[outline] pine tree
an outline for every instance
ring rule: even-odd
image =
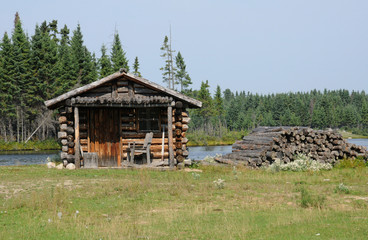
[[[23,30],[21,22],[18,15],[16,15],[15,20],[15,27],[12,36],[12,57],[11,68],[9,72],[11,76],[15,82],[16,88],[14,93],[14,101],[16,106],[17,124],[17,141],[25,140],[25,133],[24,122],[27,118],[26,113],[26,103],[33,102],[32,98],[34,94],[34,84],[31,77],[31,72],[29,60],[30,58],[30,45],[27,37]]]
[[[87,48],[87,47],[84,46],[83,48],[84,50],[84,54],[85,58],[83,66],[83,72],[81,82],[82,86],[83,85],[96,81],[98,77],[97,66],[97,62],[95,57],[95,53],[91,54]]]
[[[105,45],[103,44],[101,48],[101,57],[99,60],[99,67],[100,71],[99,74],[100,78],[102,78],[109,75],[113,73],[110,59],[108,55],[107,54],[107,50]]]
[[[218,84],[217,86],[214,98],[214,106],[216,113],[217,116],[222,117],[224,113],[224,108],[222,95],[220,86]]]
[[[15,117],[15,113],[14,94],[18,89],[14,80],[10,75],[11,68],[12,62],[12,47],[11,42],[6,31],[0,44],[0,97],[0,115],[1,127],[3,132],[4,140],[12,140],[13,135],[12,126],[12,122]]]
[[[134,73],[133,71],[134,75],[135,75],[139,77],[142,77],[140,72],[139,71],[139,65],[140,67],[139,61],[137,55],[136,57],[133,65]]]
[[[88,56],[87,60],[89,64],[88,65],[88,73],[86,77],[87,80],[86,83],[90,83],[95,81],[98,80],[98,63],[96,58],[95,53],[93,53],[91,54],[85,46],[86,55]]]
[[[224,107],[222,95],[220,86],[218,84],[216,90],[213,101],[214,103],[214,109],[215,113],[214,115],[216,116],[218,120],[218,125],[219,135],[221,138],[222,134],[222,130],[221,132],[223,117],[224,119]]]
[[[189,75],[186,70],[186,65],[184,61],[184,59],[179,51],[175,59],[176,61],[176,70],[177,68],[176,74],[176,78],[178,82],[180,85],[180,91],[183,93],[187,92],[189,87],[192,83],[191,79]]]
[[[209,119],[212,115],[213,111],[213,103],[211,95],[209,91],[209,84],[207,79],[206,82],[204,82],[202,81],[200,90],[198,92],[198,101],[199,99],[202,103],[202,108],[200,109],[199,110],[200,115],[204,118],[205,124],[206,126],[208,123]]]
[[[34,94],[35,98],[35,104],[39,105],[44,100],[50,99],[53,95],[54,90],[49,87],[54,83],[57,74],[56,67],[57,62],[58,58],[57,55],[58,47],[56,41],[52,39],[52,37],[50,34],[50,29],[45,20],[40,27],[36,26],[35,33],[31,41],[31,66],[33,74],[32,73],[33,80],[35,84],[35,90],[36,94]]]
[[[368,131],[368,104],[367,100],[363,99],[361,111],[361,121],[363,129],[366,129],[364,130]]]
[[[71,39],[71,46],[72,60],[74,67],[75,65],[76,77],[77,75],[75,83],[76,81],[75,87],[79,87],[81,85],[83,76],[85,75],[85,68],[84,70],[85,64],[85,50],[83,44],[83,36],[81,31],[80,24],[77,24],[77,29],[73,31],[73,36]]]
[[[118,71],[122,68],[125,68],[128,73],[129,71],[129,67],[127,57],[126,59],[126,54],[123,49],[122,46],[119,35],[118,33],[115,33],[112,47],[111,56],[112,68],[113,72],[117,72]]]
[[[78,76],[77,73],[76,67],[73,63],[72,53],[69,36],[70,31],[65,24],[64,27],[60,30],[61,38],[59,47],[58,52],[57,70],[57,74],[56,79],[53,85],[54,93],[53,97],[57,96],[66,92],[72,88],[76,84],[76,80]]]
[[[165,66],[159,69],[162,71],[163,81],[163,82],[167,83],[169,89],[175,89],[175,74],[176,70],[173,64],[173,52],[174,52],[171,47],[171,36],[170,39],[166,36],[165,36],[163,44],[160,48],[162,52],[161,56],[165,61]]]

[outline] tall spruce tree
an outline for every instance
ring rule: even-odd
[[[216,90],[214,97],[214,106],[216,113],[215,115],[219,116],[221,118],[224,114],[224,106],[222,94],[221,89],[219,85],[217,85]]]
[[[0,98],[0,118],[2,131],[5,141],[12,140],[13,136],[13,130],[12,126],[15,116],[15,112],[14,93],[18,91],[18,87],[13,79],[10,74],[11,70],[12,62],[12,48],[11,41],[6,31],[0,44]]]
[[[363,99],[361,111],[361,121],[363,129],[368,132],[368,103],[366,99]]]
[[[35,33],[31,41],[31,60],[32,76],[36,86],[35,102],[36,105],[39,105],[44,100],[50,99],[53,95],[54,90],[50,88],[54,82],[56,78],[57,72],[56,66],[58,58],[57,54],[58,48],[56,41],[50,34],[51,29],[45,20],[40,27],[36,26]]]
[[[73,63],[72,51],[71,49],[69,35],[70,31],[65,24],[64,26],[60,31],[61,36],[60,43],[58,50],[57,73],[56,80],[53,85],[54,93],[54,97],[64,93],[71,89],[74,85],[75,87],[77,76],[78,78],[76,67]]]
[[[140,72],[139,69],[140,64],[139,63],[138,57],[136,56],[133,66],[134,74],[135,75],[139,77],[142,77]]]
[[[86,74],[84,69],[85,65],[86,58],[85,57],[85,50],[83,44],[83,36],[81,30],[80,24],[78,24],[76,30],[73,31],[73,35],[71,39],[71,44],[72,60],[77,76],[75,80],[75,86],[73,87],[78,87],[81,85],[83,76]]]
[[[186,65],[184,61],[184,59],[179,51],[176,57],[175,56],[176,70],[176,74],[175,72],[176,79],[178,83],[180,86],[180,91],[183,93],[187,92],[189,87],[192,83],[191,79],[189,75],[186,70]]]
[[[14,80],[17,87],[14,93],[14,101],[16,106],[17,132],[17,142],[24,140],[26,132],[25,125],[25,121],[27,118],[26,107],[26,103],[31,102],[34,94],[34,83],[31,77],[31,72],[29,60],[30,58],[30,45],[27,37],[23,30],[19,15],[16,15],[15,20],[15,27],[12,36],[12,60],[10,74]]]
[[[111,56],[112,68],[113,72],[117,72],[118,71],[122,68],[125,68],[129,73],[129,69],[128,60],[127,60],[125,51],[123,50],[119,35],[118,33],[115,33],[111,52]]]
[[[99,60],[99,74],[100,78],[110,75],[112,73],[113,73],[110,59],[108,55],[107,54],[107,49],[105,45],[103,44],[101,48],[101,56]]]
[[[83,85],[96,81],[98,77],[97,67],[97,63],[96,58],[94,53],[92,54],[84,45],[84,52],[85,60],[83,66],[83,73],[81,83]]]
[[[200,114],[201,115],[202,115],[205,121],[205,123],[208,123],[210,117],[212,116],[213,112],[213,103],[211,95],[209,91],[209,84],[207,79],[205,82],[202,81],[200,89],[198,92],[198,98],[202,103],[202,108],[199,110]]]
[[[175,52],[171,47],[171,36],[170,39],[166,36],[165,35],[164,41],[160,49],[161,49],[162,53],[160,56],[164,59],[165,63],[164,67],[159,68],[162,72],[163,82],[167,83],[168,88],[173,89],[175,89],[175,74],[176,70],[173,63],[173,53]]]

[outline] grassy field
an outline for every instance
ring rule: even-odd
[[[0,167],[0,239],[365,239],[368,234],[368,168],[348,169],[335,169],[331,171],[314,173],[309,172],[301,173],[285,172],[273,173],[262,170],[233,169],[225,167],[200,167],[204,172],[198,173],[181,171],[123,170],[116,169],[82,170],[75,171],[48,169],[44,166]],[[213,183],[219,178],[225,180],[225,185]],[[338,187],[342,182],[345,188]]]

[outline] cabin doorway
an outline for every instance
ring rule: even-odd
[[[120,117],[120,110],[117,108],[91,108],[88,112],[89,121],[88,134],[89,143],[88,152],[97,152],[99,159],[98,167],[116,167],[120,161],[120,131],[119,127]]]

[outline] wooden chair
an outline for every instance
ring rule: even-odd
[[[146,154],[147,164],[149,164],[151,163],[150,154],[150,149],[152,141],[153,135],[153,133],[151,132],[146,134],[145,138],[143,143],[135,142],[129,142],[128,145],[127,154],[128,162],[133,163],[134,163],[134,155],[136,152],[139,153],[144,153]]]

